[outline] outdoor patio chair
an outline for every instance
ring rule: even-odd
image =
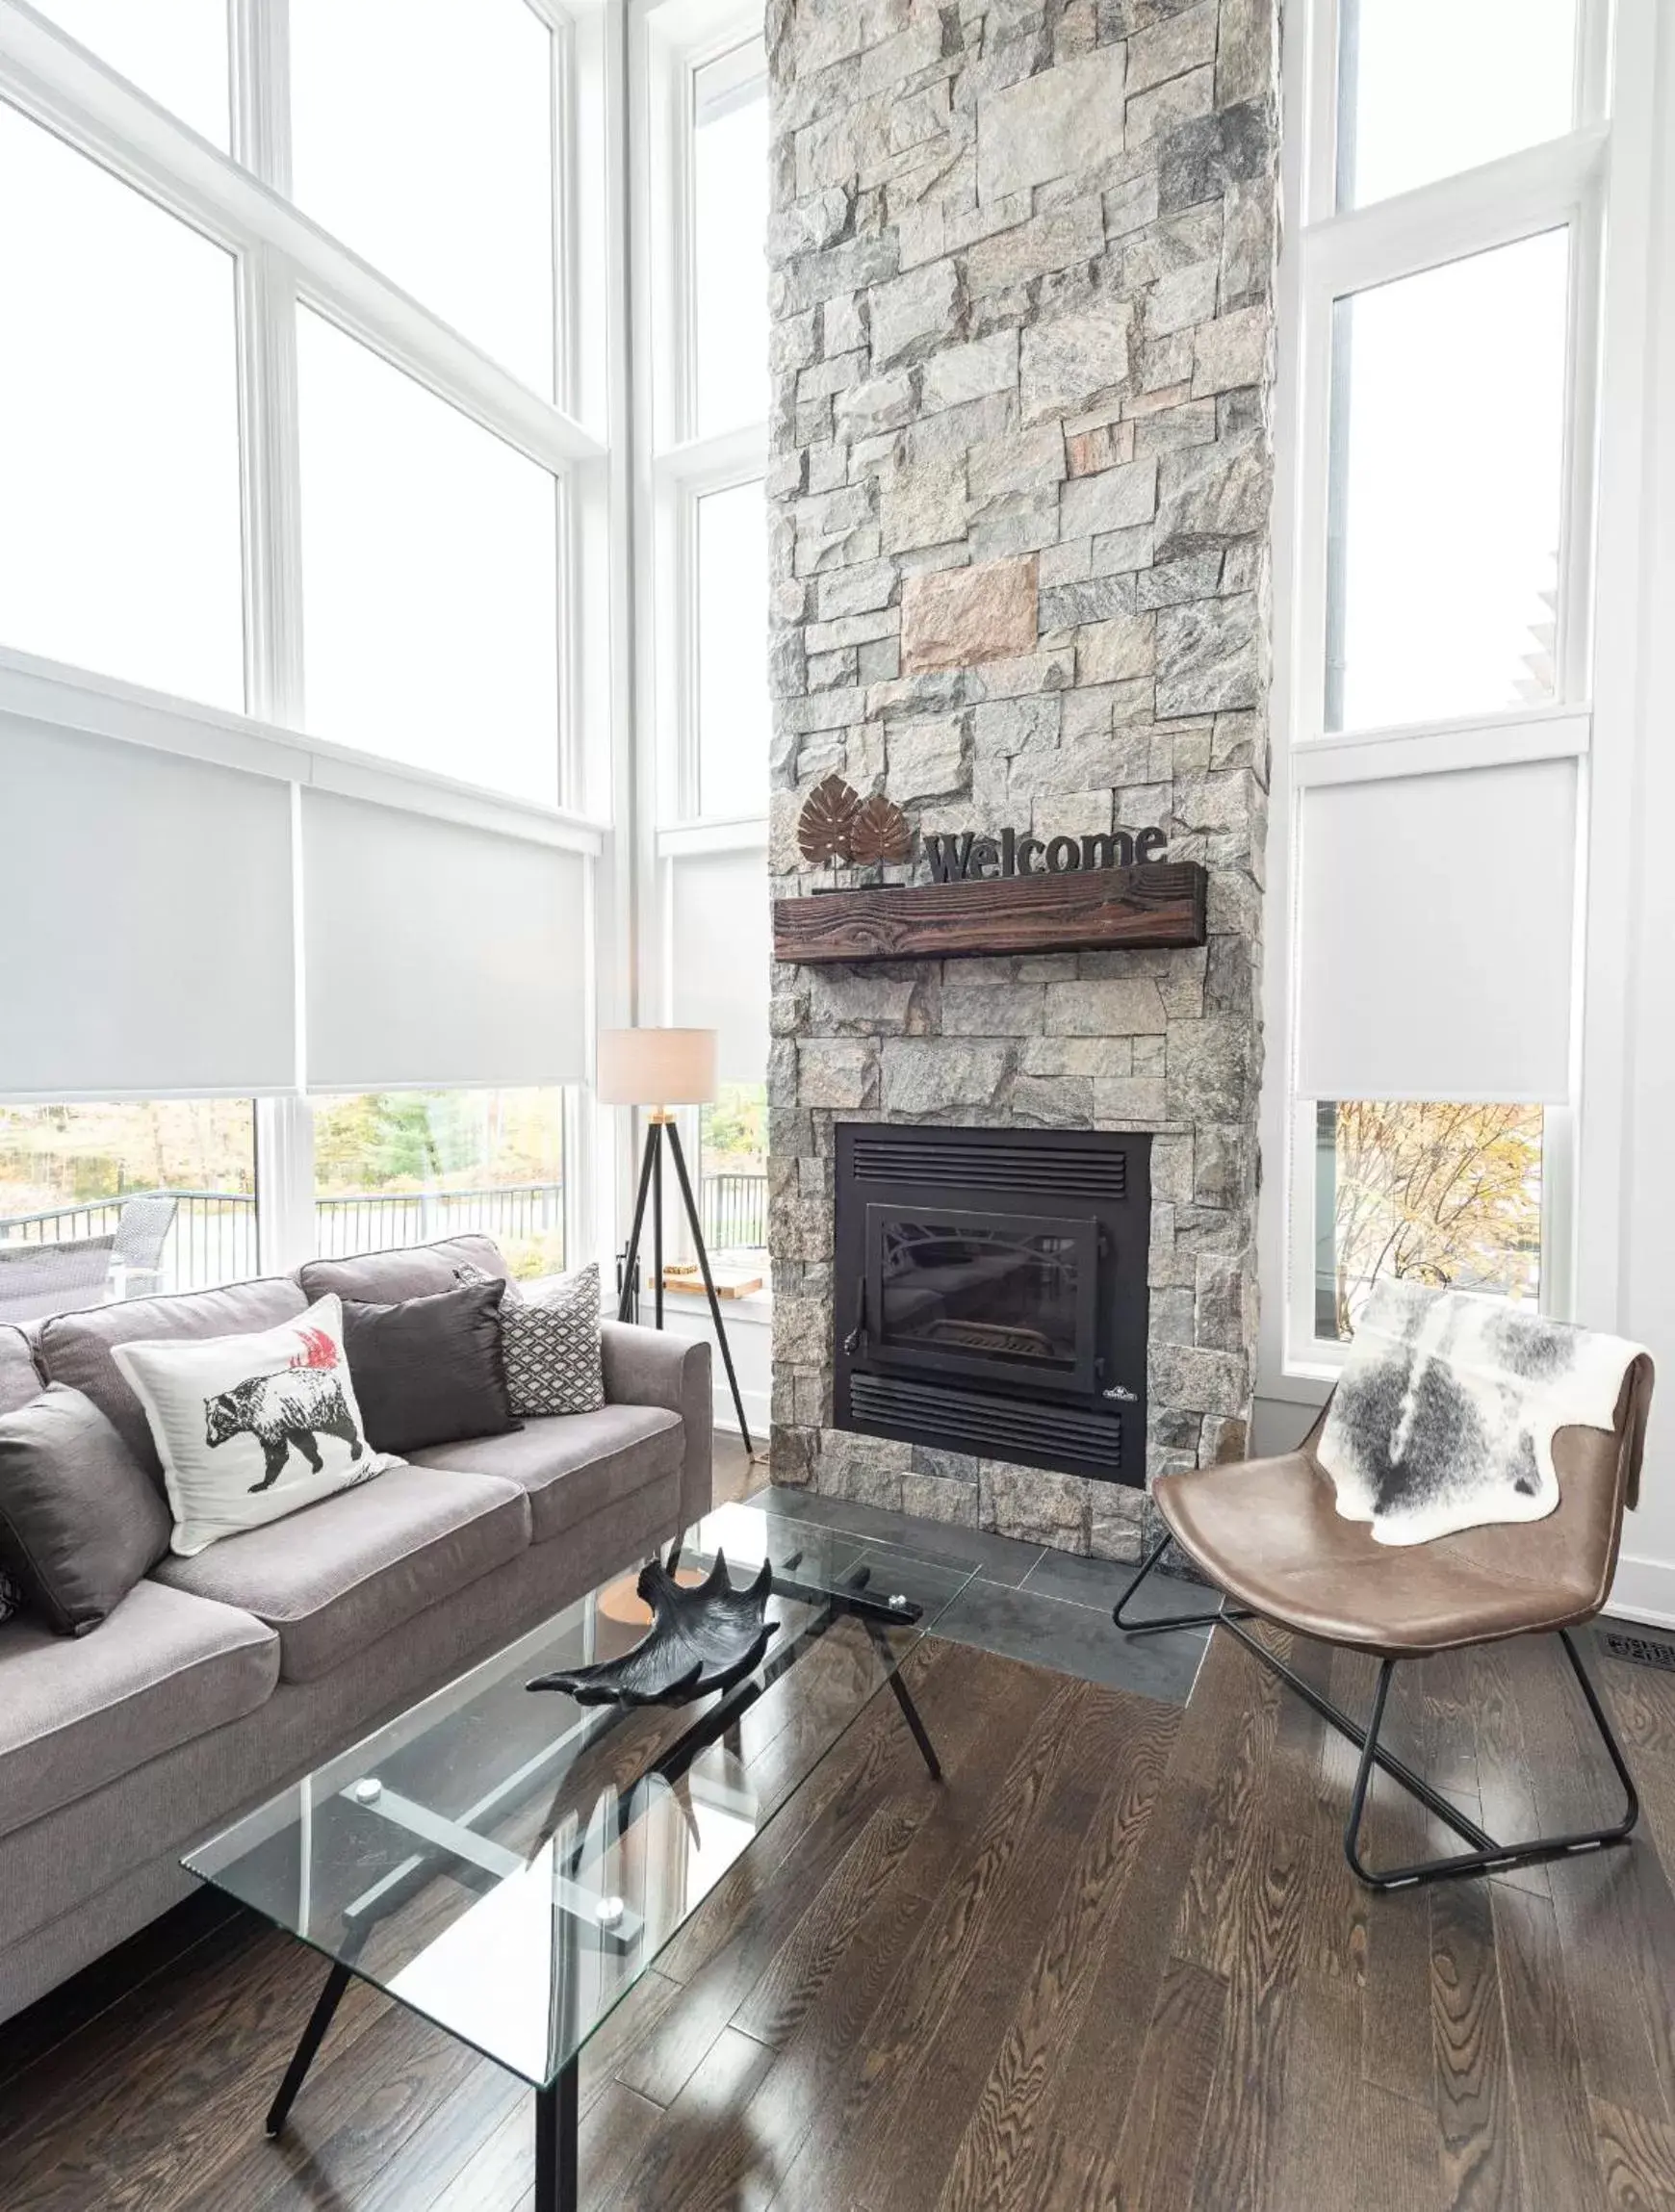
[[[1555,1430],[1552,1451],[1560,1502],[1543,1520],[1472,1528],[1424,1543],[1394,1547],[1376,1543],[1368,1525],[1339,1515],[1332,1482],[1314,1456],[1326,1409],[1297,1451],[1286,1455],[1159,1477],[1153,1494],[1167,1529],[1114,1608],[1114,1621],[1131,1636],[1204,1624],[1224,1629],[1362,1751],[1344,1837],[1348,1865],[1368,1888],[1383,1890],[1589,1851],[1625,1840],[1638,1820],[1638,1800],[1626,1762],[1569,1632],[1598,1613],[1612,1584],[1624,1510],[1636,1506],[1654,1375],[1651,1360],[1641,1353],[1625,1372],[1612,1430],[1571,1425]],[[1539,1633],[1557,1633],[1626,1796],[1625,1813],[1609,1827],[1515,1843],[1497,1842],[1379,1741],[1392,1677],[1399,1661]],[[1368,1869],[1358,1848],[1362,1815],[1375,1762],[1472,1847],[1463,1853],[1382,1871]],[[1369,1652],[1380,1660],[1370,1718],[1364,1729],[1241,1625],[1255,1617],[1326,1643]],[[1124,1610],[1172,1540],[1226,1597],[1215,1611],[1131,1623]]]
[[[115,1244],[114,1231],[100,1236],[56,1242],[0,1243],[0,1323],[16,1324],[62,1312],[85,1309],[105,1302]]]
[[[119,1299],[149,1296],[160,1288],[162,1253],[180,1208],[177,1196],[157,1192],[125,1202],[116,1229],[112,1268],[114,1296]]]

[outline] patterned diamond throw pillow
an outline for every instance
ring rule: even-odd
[[[24,1593],[19,1583],[4,1570],[0,1570],[0,1624],[20,1613],[24,1606]]]
[[[596,1411],[605,1404],[599,1272],[595,1262],[557,1277],[520,1303],[501,1306],[502,1352],[513,1415],[521,1419]],[[456,1281],[468,1282],[492,1280],[468,1263],[454,1270]]]

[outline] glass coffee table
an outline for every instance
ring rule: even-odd
[[[689,1530],[679,1548],[679,1574],[701,1576],[723,1552],[735,1587],[771,1562],[767,1619],[779,1625],[756,1669],[734,1686],[680,1707],[584,1707],[563,1693],[529,1693],[529,1679],[620,1655],[645,1633],[632,1572],[581,1599],[190,1854],[186,1868],[311,1945],[331,1962],[325,1983],[266,2121],[270,2136],[280,2132],[350,1978],[364,1980],[532,2085],[536,2106],[536,2212],[571,2212],[578,2203],[578,2067],[581,2048],[881,1689],[890,1691],[933,1782],[941,1768],[900,1669],[906,1657],[969,1582],[974,1569],[736,1504]]]

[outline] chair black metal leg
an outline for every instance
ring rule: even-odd
[[[536,2092],[536,2172],[534,2212],[579,2212],[579,2097],[578,2060],[572,2059],[550,2087]]]
[[[267,2135],[271,2138],[279,2134],[329,2026],[342,1996],[352,1975],[348,1966],[340,1962],[333,1964],[265,2122]]]
[[[1381,1663],[1345,1833],[1345,1854],[1352,1870],[1368,1888],[1380,1891],[1493,1871],[1597,1850],[1627,1840],[1639,1816],[1638,1797],[1618,1743],[1568,1630],[1559,1630],[1559,1637],[1625,1794],[1624,1815],[1608,1827],[1506,1845],[1476,1831],[1480,1846],[1468,1852],[1379,1871],[1369,1869],[1360,1854],[1359,1836],[1374,1762],[1386,1763],[1377,1742],[1397,1660],[1385,1659]],[[1468,1833],[1470,1827],[1456,1815],[1453,1824]]]
[[[1372,1755],[1377,1764],[1445,1824],[1477,1849],[1497,1849],[1491,1837],[1441,1795],[1399,1757],[1376,1742],[1377,1730],[1364,1729],[1240,1624],[1228,1617],[1223,1624],[1245,1648],[1358,1749],[1365,1747],[1371,1735],[1376,1744]]]
[[[1248,1619],[1250,1615],[1248,1610],[1227,1608],[1224,1601],[1214,1610],[1134,1622],[1124,1618],[1124,1609],[1161,1558],[1171,1540],[1167,1530],[1143,1560],[1138,1571],[1114,1607],[1112,1615],[1115,1625],[1130,1635],[1145,1635],[1181,1629],[1211,1627],[1220,1622]]]

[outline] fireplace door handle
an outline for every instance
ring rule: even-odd
[[[842,1348],[846,1356],[854,1357],[865,1339],[866,1329],[865,1297],[866,1293],[865,1277],[863,1273],[858,1284],[855,1325],[844,1338]]]

